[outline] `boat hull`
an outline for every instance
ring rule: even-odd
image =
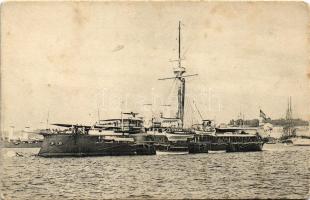
[[[189,154],[189,151],[164,151],[156,150],[156,155],[184,155]]]
[[[188,145],[189,152],[190,154],[199,153],[208,153],[209,149],[210,151],[211,145],[212,144],[206,143],[198,143],[190,142]]]
[[[226,151],[227,152],[247,152],[258,151],[262,151],[262,150],[264,143],[262,142],[252,142],[250,143],[235,143],[227,144]]]
[[[101,138],[103,137],[93,135],[65,134],[61,135],[59,134],[57,135],[47,135],[45,136],[40,150],[38,155],[44,157],[68,157],[95,156],[111,156],[134,155],[155,155],[156,153],[154,146],[149,144],[137,144],[133,142],[120,141],[106,140]]]
[[[207,153],[210,151],[216,151],[237,152],[263,151],[262,150],[264,143],[264,142],[260,137],[252,135],[240,135],[232,134],[212,135],[207,134],[203,135],[195,135],[194,140],[189,142],[189,152],[192,153]]]
[[[169,142],[171,143],[165,143],[155,144],[156,154],[188,154],[189,152],[188,146],[187,143],[183,144],[184,143],[173,143]]]

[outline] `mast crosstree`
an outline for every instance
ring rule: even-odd
[[[179,21],[178,32],[178,65],[173,71],[175,76],[173,77],[165,78],[161,78],[157,80],[164,80],[173,79],[177,80],[178,88],[178,110],[175,117],[181,120],[181,127],[183,127],[184,123],[184,119],[185,99],[185,78],[187,77],[196,76],[199,74],[183,75],[187,72],[186,71],[185,67],[182,66],[181,49],[181,21]]]

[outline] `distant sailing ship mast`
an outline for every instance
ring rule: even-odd
[[[291,97],[289,97],[288,102],[288,106],[286,114],[286,120],[288,121],[292,121],[292,112],[291,101]]]
[[[284,138],[292,137],[293,135],[293,138],[296,134],[296,130],[294,126],[292,112],[292,104],[291,97],[289,97],[288,102],[288,107],[286,113],[286,124],[283,129],[284,134]]]
[[[185,76],[183,75],[187,72],[186,71],[185,67],[183,67],[181,61],[182,61],[181,54],[181,21],[179,21],[178,32],[178,59],[174,61],[178,61],[178,65],[175,69],[174,67],[174,71],[175,77],[163,78],[157,80],[162,80],[173,79],[177,80],[178,92],[178,110],[175,117],[181,120],[181,127],[185,126],[184,125],[184,119],[185,99],[185,77],[196,76],[199,74],[185,75]]]

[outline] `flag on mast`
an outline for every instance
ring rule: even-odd
[[[266,120],[267,118],[266,119],[266,115],[260,108],[260,117],[261,117]]]

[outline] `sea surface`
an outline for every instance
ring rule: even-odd
[[[1,149],[1,198],[8,199],[84,199],[139,198],[154,198],[158,199],[169,198],[181,199],[188,198],[241,198],[245,199],[252,198],[279,198],[306,199],[310,197],[309,189],[310,185],[310,147],[300,147],[280,144],[266,145],[263,152],[231,153],[216,153],[189,155],[124,156],[116,157],[55,158],[42,158],[35,155],[39,149]]]

